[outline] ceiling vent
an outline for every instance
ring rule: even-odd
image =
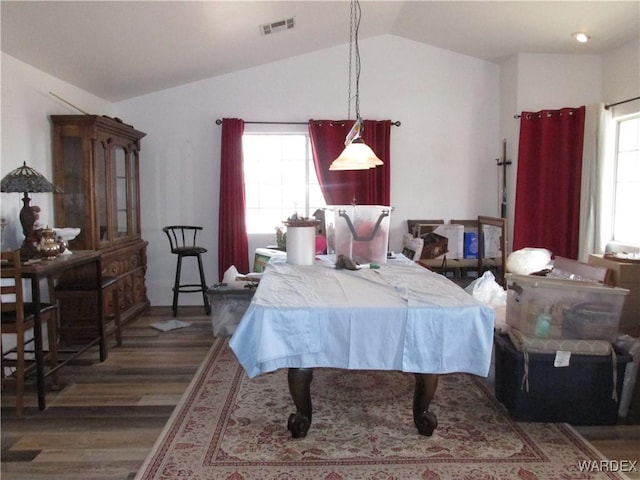
[[[294,17],[274,22],[267,24],[260,25],[260,30],[262,35],[269,35],[278,32],[288,30],[294,28],[295,24]]]

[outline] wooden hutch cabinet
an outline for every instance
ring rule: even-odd
[[[54,182],[65,192],[54,196],[55,226],[60,227],[80,227],[82,232],[68,244],[71,250],[98,250],[102,252],[102,276],[117,278],[118,303],[123,326],[149,307],[145,284],[147,242],[141,238],[139,177],[139,163],[140,141],[146,134],[116,119],[94,115],[52,115],[54,172]],[[61,340],[71,344],[94,335],[95,323],[91,318],[96,312],[87,312],[91,307],[79,301],[61,303]],[[108,302],[103,306],[107,315],[113,314],[113,302]]]

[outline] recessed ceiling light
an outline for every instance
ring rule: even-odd
[[[573,38],[577,41],[581,43],[585,43],[589,41],[590,37],[586,33],[582,32],[575,32],[570,36]]]

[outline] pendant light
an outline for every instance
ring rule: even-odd
[[[338,158],[332,162],[329,170],[360,170],[372,168],[383,164],[370,147],[366,145],[361,136],[363,125],[359,109],[359,89],[360,67],[360,58],[358,40],[358,32],[361,16],[361,8],[358,0],[351,0],[350,42],[349,43],[349,86],[348,90],[349,118],[350,116],[352,73],[352,51],[355,55],[355,85],[356,91],[355,98],[356,120],[352,128],[345,138],[345,148]]]

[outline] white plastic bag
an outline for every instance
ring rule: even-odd
[[[229,289],[243,289],[246,282],[237,279],[241,275],[238,271],[234,264],[225,271],[222,282],[225,283]]]
[[[539,272],[549,266],[551,259],[551,253],[548,249],[527,247],[513,252],[508,255],[506,263],[506,271],[520,275],[527,275],[535,272]]]
[[[475,298],[480,301],[490,306],[499,306],[506,305],[507,297],[507,292],[497,283],[493,274],[491,271],[486,271],[483,275],[472,282],[465,290]]]
[[[498,330],[507,330],[506,317],[507,291],[502,288],[496,281],[492,271],[486,271],[482,276],[473,281],[470,285],[466,287],[465,291],[481,302],[493,308],[495,315],[494,327]]]

